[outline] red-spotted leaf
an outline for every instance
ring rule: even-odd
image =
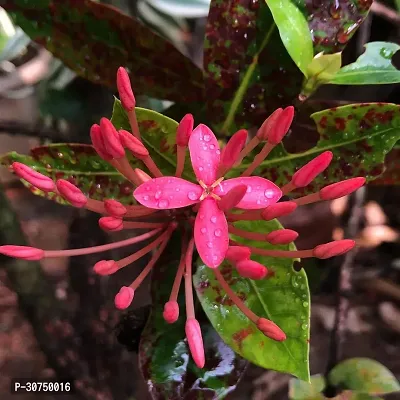
[[[253,323],[248,320],[225,293],[216,279],[212,269],[200,263],[194,277],[194,284],[202,306],[212,324],[223,340],[240,355],[251,362],[264,368],[292,374],[303,380],[309,381],[309,369],[308,365],[310,302],[307,278],[304,271],[297,272],[292,268],[294,259],[275,258],[260,256],[252,256],[253,259],[268,267],[269,275],[263,280],[255,281],[240,277],[232,266],[226,262],[220,266],[220,270],[226,280],[231,287],[250,309],[257,315],[274,321],[287,334],[287,339],[282,342],[277,342],[264,336]],[[277,220],[272,221],[242,222],[234,224],[239,228],[254,232],[261,232],[266,234],[282,227]],[[234,237],[242,243],[255,245],[267,249],[295,249],[295,244],[274,246],[266,242],[256,242]]]
[[[310,376],[310,382],[301,381],[295,378],[291,378],[289,382],[289,400],[324,400],[325,398],[322,393],[326,386],[325,378],[321,374]]]
[[[151,314],[147,324],[142,334],[139,350],[139,364],[153,400],[210,399],[222,399],[235,388],[237,383],[247,366],[247,362],[235,354],[221,339],[207,320],[200,320],[205,349],[206,363],[204,369],[199,369],[192,361],[185,336],[185,306],[183,289],[179,297],[180,315],[178,321],[170,325],[165,322],[162,315],[164,303],[168,301],[178,263],[159,263],[152,280],[152,292],[153,302]]]
[[[400,106],[395,104],[375,103],[364,103],[332,108],[311,115],[316,124],[320,137],[316,146],[302,153],[288,153],[282,145],[277,146],[267,159],[260,166],[255,173],[271,180],[279,186],[287,183],[296,170],[323,152],[329,150],[333,152],[333,159],[329,167],[321,174],[303,191],[294,191],[293,196],[306,192],[312,192],[325,185],[356,176],[365,176],[369,182],[375,179],[383,172],[385,156],[400,138]],[[245,169],[255,158],[253,153],[231,174],[236,176],[239,172]],[[291,135],[296,136],[296,130]]]
[[[385,366],[374,360],[366,358],[352,358],[344,361],[335,366],[329,374],[328,378],[330,383],[333,385],[342,387],[359,392],[375,395],[386,394],[396,392],[400,392],[400,383],[396,378]]]
[[[5,0],[0,3],[10,14],[15,22],[35,41],[43,45],[77,74],[94,82],[115,88],[116,71],[120,65],[129,69],[135,93],[177,101],[194,101],[203,99],[203,78],[201,70],[168,42],[135,19],[122,13],[116,8],[91,0],[76,1],[72,0],[59,1],[51,0]]]
[[[204,61],[206,81],[207,104],[209,119],[220,128],[225,135],[243,127],[259,126],[268,115],[277,108],[292,104],[300,92],[303,77],[285,49],[268,7],[264,0],[236,0],[232,1],[212,0],[206,30]],[[343,0],[338,9],[330,2],[296,0],[294,2],[303,13],[308,22],[314,45],[314,55],[320,52],[331,53],[341,51],[367,15],[372,0]]]
[[[400,185],[400,162],[399,164],[400,156],[400,145],[396,144],[395,146],[386,157],[385,162],[385,169],[382,175],[381,175],[376,179],[371,182],[371,184],[376,185]]]
[[[2,165],[9,166],[16,161],[23,163],[33,168],[37,171],[54,179],[67,179],[76,185],[86,194],[93,199],[102,200],[105,198],[115,198],[126,204],[131,204],[135,201],[132,196],[133,185],[128,181],[106,162],[99,157],[92,146],[79,144],[50,144],[52,145],[38,147],[31,150],[31,155],[22,155],[15,152],[11,152],[1,157],[0,161]],[[46,197],[62,204],[67,204],[62,198],[53,193],[45,193],[23,181],[24,184],[29,187],[34,194]]]

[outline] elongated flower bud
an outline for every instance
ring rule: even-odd
[[[266,237],[266,240],[270,243],[276,245],[283,244],[287,244],[292,242],[297,239],[299,235],[296,231],[289,229],[281,229],[269,233]]]
[[[98,155],[103,159],[107,161],[111,161],[113,157],[109,154],[104,145],[103,138],[100,126],[96,124],[93,124],[90,130],[90,135],[93,147],[94,147]]]
[[[177,302],[178,301],[168,301],[164,306],[163,317],[166,322],[170,324],[171,324],[177,321],[179,317],[179,306]]]
[[[100,121],[100,125],[104,146],[109,154],[114,158],[117,159],[121,158],[125,156],[125,152],[124,148],[121,143],[120,137],[117,131],[109,119],[103,117]]]
[[[248,134],[247,130],[243,129],[235,133],[230,139],[222,151],[220,163],[222,169],[226,171],[228,170],[238,161],[240,153],[244,146],[246,142]]]
[[[290,106],[284,109],[280,114],[277,121],[273,125],[270,130],[267,134],[267,140],[270,144],[275,145],[279,144],[288,131],[293,120],[294,116],[294,107]]]
[[[241,185],[239,184],[231,189],[226,195],[222,197],[222,199],[218,202],[218,206],[221,211],[226,211],[231,209],[237,206],[238,203],[242,200],[245,195],[247,190],[247,186],[245,185]]]
[[[333,152],[327,151],[321,154],[309,162],[297,171],[293,176],[291,180],[294,186],[298,188],[305,187],[311,183],[315,178],[318,175],[326,169],[329,165],[333,156]]]
[[[61,179],[56,182],[57,189],[61,196],[74,206],[78,208],[84,207],[87,203],[87,198],[80,189],[68,181]]]
[[[135,108],[136,101],[132,89],[131,84],[128,73],[124,67],[119,67],[117,73],[117,87],[119,94],[122,106],[126,111],[130,111]]]
[[[124,147],[129,149],[136,158],[140,159],[149,156],[149,152],[140,140],[134,136],[129,132],[125,130],[119,130],[119,135],[121,142]]]
[[[266,336],[274,340],[279,341],[283,341],[286,339],[286,335],[276,324],[269,320],[265,318],[259,318],[257,322],[257,326],[260,331]]]
[[[251,260],[247,259],[249,260],[243,260],[239,261],[236,265],[236,268],[239,274],[244,277],[247,278],[255,280],[259,280],[264,279],[267,274],[268,271],[266,267],[259,263],[255,261]]]
[[[242,246],[229,246],[225,257],[227,260],[235,264],[243,260],[247,260],[249,259],[251,255],[251,251],[248,247]]]
[[[194,119],[192,114],[186,114],[182,119],[179,124],[177,129],[176,138],[176,142],[178,146],[183,147],[187,147],[191,133],[192,133],[194,124]]]
[[[279,122],[281,114],[282,114],[283,110],[282,108],[278,108],[265,120],[257,132],[257,137],[262,141],[266,141],[269,136],[275,127]]]
[[[132,301],[134,297],[134,291],[131,287],[122,286],[120,290],[115,297],[114,301],[115,305],[116,308],[122,310],[128,308],[132,302]]]
[[[8,245],[0,246],[0,254],[15,258],[27,260],[41,260],[44,256],[44,251],[41,249],[25,246]]]
[[[191,318],[186,321],[185,328],[186,335],[188,342],[190,351],[193,359],[195,363],[199,368],[203,368],[205,363],[205,358],[203,342],[201,330],[200,326],[197,320],[193,318]]]
[[[45,192],[51,192],[55,191],[55,184],[52,179],[36,171],[24,164],[17,162],[12,163],[12,168],[16,175],[25,180],[32,185]]]
[[[121,218],[111,216],[109,217],[103,217],[99,219],[99,225],[103,230],[114,232],[119,231],[123,229],[123,222]]]
[[[113,274],[114,273],[118,270],[118,264],[113,260],[101,260],[94,265],[93,269],[96,274],[104,276]]]
[[[142,170],[138,168],[134,168],[136,169],[134,170],[136,174],[142,183],[143,183],[152,179],[150,175],[149,175],[145,172]]]
[[[115,217],[122,217],[127,213],[127,209],[126,208],[123,204],[116,200],[112,199],[108,199],[104,201],[104,206],[107,213]]]
[[[295,202],[291,201],[284,201],[286,202],[282,202],[271,205],[267,207],[262,211],[261,215],[263,219],[267,221],[287,215],[291,213],[297,208],[297,204]]]
[[[362,177],[356,177],[329,185],[320,190],[319,194],[322,200],[330,200],[339,198],[350,194],[358,189],[365,184],[366,179]]]
[[[328,243],[317,246],[314,248],[313,253],[314,256],[321,259],[325,259],[344,254],[354,248],[356,241],[348,239],[333,241]]]

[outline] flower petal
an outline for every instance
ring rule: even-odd
[[[155,209],[171,209],[185,207],[197,203],[203,192],[203,189],[198,185],[180,178],[172,177],[160,177],[147,181],[141,185],[134,191],[133,196],[138,202],[147,207]]]
[[[220,161],[220,150],[218,142],[214,134],[206,125],[200,124],[193,131],[189,140],[189,148],[192,165],[195,173],[198,180],[202,180],[205,184],[210,185],[217,179],[217,171]]]
[[[202,201],[196,218],[194,229],[194,237],[197,250],[203,262],[208,266],[212,268],[216,268],[221,264],[225,257],[229,244],[228,228],[227,221],[223,212],[218,207],[216,201],[212,198],[207,198]]]
[[[232,188],[238,185],[247,185],[247,191],[245,195],[236,207],[243,209],[261,209],[277,202],[281,198],[282,194],[280,188],[270,181],[264,178],[258,177],[243,177],[235,178],[223,181],[214,189],[214,193],[221,197],[228,193]]]

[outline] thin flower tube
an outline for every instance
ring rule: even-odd
[[[264,123],[254,138],[247,142],[247,131],[238,131],[222,150],[211,128],[201,124],[194,128],[193,117],[189,114],[183,117],[177,130],[177,166],[175,176],[164,176],[143,143],[135,112],[135,100],[128,75],[122,67],[117,73],[117,87],[133,133],[124,130],[118,131],[106,117],[91,128],[92,143],[99,156],[108,162],[134,185],[133,197],[141,205],[124,205],[112,198],[101,201],[91,199],[69,181],[60,179],[55,182],[50,178],[21,163],[15,162],[11,168],[21,179],[46,192],[54,192],[76,207],[99,213],[99,227],[109,231],[140,229],[140,234],[133,233],[132,238],[105,245],[86,248],[54,251],[24,246],[0,245],[0,254],[27,260],[40,260],[44,258],[67,257],[98,253],[139,243],[147,242],[142,248],[120,260],[101,260],[92,267],[98,275],[111,275],[147,254],[152,253],[150,261],[136,279],[128,286],[123,286],[115,296],[115,307],[125,310],[133,301],[135,292],[157,263],[175,230],[179,231],[182,237],[181,255],[170,297],[165,303],[163,315],[166,323],[174,323],[180,318],[177,300],[179,291],[184,285],[186,304],[186,320],[185,331],[192,356],[199,369],[204,366],[205,360],[201,327],[195,316],[192,281],[192,259],[196,251],[205,265],[212,269],[220,285],[232,301],[263,334],[276,341],[285,341],[286,335],[274,322],[253,313],[230,287],[218,268],[225,259],[235,267],[239,275],[250,279],[263,280],[268,274],[268,268],[251,259],[252,254],[288,258],[315,257],[323,259],[342,254],[356,246],[353,240],[341,240],[319,245],[312,249],[298,251],[268,250],[241,245],[237,238],[265,241],[273,245],[287,244],[295,240],[299,233],[288,229],[281,229],[265,234],[237,229],[235,221],[269,220],[290,214],[302,205],[342,197],[355,191],[365,183],[365,178],[359,177],[331,184],[312,194],[290,201],[280,201],[283,195],[307,185],[329,166],[332,156],[330,151],[322,153],[296,172],[288,183],[281,188],[265,178],[252,175],[259,165],[275,146],[279,144],[289,129],[294,115],[293,107],[276,110]],[[225,179],[226,174],[263,141],[265,145],[240,177]],[[189,181],[182,178],[184,162],[188,150],[196,181]],[[127,157],[127,152],[145,163],[147,171],[132,168]],[[230,238],[230,234],[235,235],[235,241]]]

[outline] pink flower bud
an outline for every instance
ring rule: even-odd
[[[283,341],[287,338],[286,337],[285,333],[273,322],[265,318],[259,318],[257,322],[257,326],[260,331],[266,336],[274,340],[279,341]]]
[[[322,200],[331,200],[339,198],[350,194],[358,189],[365,184],[366,179],[362,177],[356,177],[329,185],[320,190],[319,194]]]
[[[293,176],[291,181],[295,187],[299,188],[308,186],[315,178],[318,175],[326,169],[329,165],[333,156],[333,152],[327,151],[322,153],[318,156],[309,162],[297,171]]]
[[[236,268],[239,274],[243,277],[255,280],[259,280],[264,279],[267,274],[268,271],[266,267],[259,263],[255,261],[251,260],[247,259],[249,260],[243,260],[239,261],[236,265]]]
[[[125,68],[121,67],[117,71],[117,87],[119,94],[122,106],[126,111],[130,111],[135,108],[136,101],[133,93],[128,73]]]
[[[103,140],[103,138],[100,126],[96,124],[92,125],[92,126],[90,130],[90,134],[93,147],[101,158],[107,161],[111,160],[113,157],[109,154],[105,148]]]
[[[229,246],[225,256],[225,258],[229,261],[234,264],[243,260],[247,260],[249,259],[251,255],[251,251],[248,247],[242,246]]]
[[[146,148],[140,140],[134,136],[129,132],[125,130],[119,130],[119,135],[121,142],[124,147],[129,149],[136,158],[141,159],[148,156],[149,154],[148,150]]]
[[[163,317],[166,322],[170,324],[176,322],[179,317],[179,306],[177,302],[175,301],[168,301],[164,306]]]
[[[41,249],[25,246],[8,245],[0,246],[0,254],[20,259],[29,260],[41,260],[44,256],[44,251]]]
[[[334,241],[324,244],[317,246],[313,249],[313,255],[318,258],[325,259],[344,254],[354,248],[356,243],[354,240],[347,239],[343,240]]]
[[[125,206],[118,201],[113,199],[108,199],[104,201],[104,205],[106,212],[114,217],[123,217],[127,212],[127,210]]]
[[[111,121],[103,117],[100,121],[100,125],[104,146],[107,151],[113,158],[117,159],[121,158],[125,156],[125,152],[124,148],[121,143],[120,137],[117,131],[111,122]]]
[[[123,229],[123,222],[121,218],[111,216],[109,217],[101,217],[99,220],[99,226],[104,230],[113,232],[120,231]]]
[[[261,215],[263,219],[267,221],[287,215],[291,213],[297,208],[297,204],[295,202],[291,201],[284,201],[286,202],[282,202],[271,205],[267,207],[262,211]]]
[[[220,210],[224,212],[233,208],[242,200],[245,195],[247,190],[247,186],[239,184],[228,191],[226,195],[222,197],[220,201],[217,203]]]
[[[104,276],[113,274],[114,273],[118,270],[118,264],[113,260],[101,260],[94,265],[93,269],[96,274]]]
[[[176,141],[177,145],[183,147],[187,147],[188,145],[189,139],[191,134],[193,130],[194,122],[193,115],[191,114],[186,114],[179,123],[176,134]]]
[[[290,106],[285,108],[282,112],[279,117],[279,121],[273,127],[268,135],[267,139],[270,144],[276,145],[280,143],[288,131],[293,120],[294,116],[294,107]]]
[[[68,181],[61,179],[56,182],[57,189],[61,196],[74,206],[78,208],[84,207],[87,203],[87,198],[80,189]]]
[[[290,229],[281,229],[269,233],[268,235],[267,233],[266,240],[270,243],[276,245],[283,244],[287,244],[292,242],[297,239],[298,235],[299,234],[295,231]]]
[[[257,137],[262,141],[266,141],[268,137],[271,133],[273,129],[275,129],[276,124],[279,123],[280,117],[283,111],[283,109],[282,108],[278,108],[264,121],[262,125],[257,132]]]
[[[15,162],[11,165],[13,170],[17,176],[25,180],[32,185],[45,192],[55,192],[55,185],[52,179],[34,170],[26,165],[19,162]]]
[[[186,321],[185,328],[186,335],[188,342],[189,348],[193,359],[198,368],[203,368],[205,363],[205,358],[203,342],[201,330],[200,326],[197,320],[193,318],[191,318]]]
[[[120,290],[115,297],[114,302],[116,308],[122,310],[128,308],[132,302],[132,301],[134,297],[134,290],[130,287],[122,286]]]
[[[135,168],[134,170],[136,174],[142,183],[146,182],[152,179],[151,176],[150,176],[142,170],[138,168]]]
[[[244,146],[246,142],[248,134],[247,130],[243,129],[235,133],[230,139],[222,151],[220,162],[221,166],[225,171],[230,169],[238,160],[240,153]]]

